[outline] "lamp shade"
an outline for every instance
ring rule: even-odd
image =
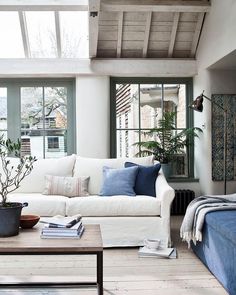
[[[189,107],[196,111],[201,112],[203,111],[203,94],[202,94],[196,98]]]

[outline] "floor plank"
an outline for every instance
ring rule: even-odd
[[[179,236],[179,229],[182,217],[172,217],[172,236],[174,245],[178,251],[178,259],[169,259],[139,258],[137,254],[138,248],[112,249],[106,249],[104,252],[104,286],[105,290],[104,295],[173,295],[173,290],[175,295],[226,295],[227,293],[220,284],[195,255],[188,249],[186,244],[181,242]],[[36,281],[50,281],[50,275],[56,276],[53,279],[60,281],[65,280],[75,281],[79,279],[90,281],[95,279],[95,257],[87,256],[45,256],[41,257],[37,256],[9,256],[5,255],[0,257],[0,282],[7,278],[2,276],[8,276],[7,281],[25,280],[30,279]],[[47,289],[0,289],[0,295],[76,295],[90,295],[97,294],[96,290],[88,288],[82,289],[64,289]],[[65,273],[69,275],[65,277]]]

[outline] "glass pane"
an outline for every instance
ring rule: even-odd
[[[134,157],[139,152],[139,148],[138,147],[133,145],[135,143],[139,141],[139,132],[137,131],[123,131],[117,130],[117,157]]]
[[[56,35],[55,28],[55,21],[54,12],[44,11],[26,11],[26,17],[28,33],[31,53],[31,57],[39,58],[40,57],[57,57]]]
[[[45,116],[45,128],[48,129],[66,129],[67,127],[67,88],[63,87],[45,87],[45,110],[44,108]]]
[[[70,11],[64,11],[60,13],[60,26],[61,30],[62,50],[62,57],[71,58],[89,58],[88,41],[88,11],[78,11],[74,12]]]
[[[18,12],[14,12],[2,11],[0,13],[0,38],[1,42],[0,49],[0,58],[20,58],[24,57],[24,51],[22,39],[20,26]]]
[[[4,135],[3,136],[3,139],[6,140],[7,138],[7,131],[1,131],[0,129],[0,136]]]
[[[46,130],[45,145],[45,157],[47,158],[51,158],[62,157],[67,155],[67,140],[66,135],[67,137],[67,133],[64,129],[64,131],[60,130],[48,130],[47,132]]]
[[[167,112],[177,112],[176,123],[176,127],[179,128],[185,128],[186,126],[186,85],[184,84],[165,84],[164,87],[164,111]]]
[[[41,87],[21,87],[21,128],[26,129],[42,129],[43,127],[43,88]]]
[[[39,130],[22,130],[21,133],[21,139],[22,143],[21,152],[22,155],[29,155],[36,156],[37,159],[43,158],[43,141],[44,143],[43,135],[43,131]]]
[[[138,89],[139,89],[137,84],[116,84],[116,127],[117,129],[124,128],[139,128],[139,98]]]
[[[7,128],[7,88],[3,87],[0,87],[0,130],[8,129]]]
[[[141,84],[140,87],[140,100],[141,124],[141,128],[153,128],[157,127],[158,120],[162,117],[162,85],[160,84]]]

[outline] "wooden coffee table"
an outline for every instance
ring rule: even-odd
[[[32,229],[21,230],[19,235],[17,236],[6,238],[0,238],[0,255],[73,255],[96,255],[97,259],[97,279],[93,282],[74,282],[76,283],[68,282],[22,282],[6,282],[0,283],[0,289],[4,287],[6,288],[13,287],[15,288],[34,287],[81,287],[92,286],[97,287],[99,295],[103,295],[103,248],[100,227],[99,225],[85,225],[85,230],[81,238],[82,239],[65,239],[61,238],[51,239],[41,239],[40,236],[41,226],[39,225]]]

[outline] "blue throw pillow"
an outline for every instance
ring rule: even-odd
[[[129,162],[125,162],[125,166],[127,170],[128,168],[126,167],[137,167],[139,168],[138,173],[136,179],[134,190],[137,195],[145,195],[149,196],[156,197],[155,188],[155,182],[162,164],[159,163],[152,166],[144,166]]]
[[[138,170],[138,166],[127,168],[116,169],[110,168],[105,166],[104,168],[103,166],[103,183],[102,188],[100,194],[102,196],[123,195],[134,196],[136,195],[134,190],[135,182]]]

